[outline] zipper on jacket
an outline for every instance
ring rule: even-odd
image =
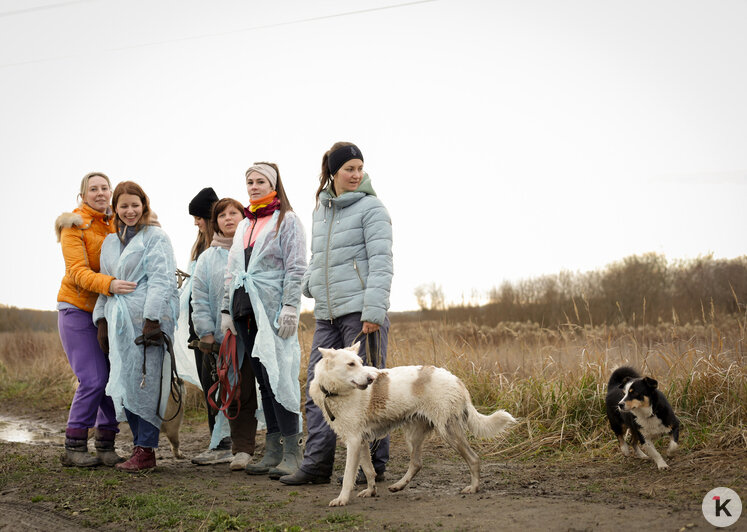
[[[326,286],[327,300],[328,308],[330,316],[330,323],[334,320],[332,309],[332,305],[330,297],[329,276],[329,258],[330,248],[331,232],[333,224],[334,216],[334,210],[332,207],[332,203],[330,198],[329,200],[329,206],[331,213],[330,222],[328,228],[328,234],[326,256],[325,274],[326,278]]]
[[[362,277],[358,268],[356,259],[353,259],[353,267],[356,272],[357,275],[361,284],[361,288],[365,291],[365,286]]]

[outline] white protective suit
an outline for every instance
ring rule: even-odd
[[[146,375],[143,382],[143,347],[134,343],[135,338],[141,335],[145,318],[158,321],[162,332],[173,339],[175,324],[179,314],[177,287],[175,274],[176,264],[170,239],[160,227],[144,226],[130,241],[124,250],[117,234],[110,234],[105,240],[101,248],[100,269],[101,273],[137,283],[135,291],[129,294],[106,296],[100,295],[93,313],[94,324],[104,316],[108,322],[110,373],[105,393],[112,397],[119,421],[125,421],[124,407],[156,427],[160,427],[161,421],[156,412],[160,397],[160,415],[164,416],[170,386],[170,357],[164,357],[165,347],[146,347]]]
[[[294,306],[300,313],[301,283],[306,267],[306,247],[304,230],[296,214],[290,210],[286,213],[277,235],[276,228],[279,211],[275,211],[255,240],[248,267],[245,268],[244,235],[251,227],[249,219],[242,220],[237,228],[229,254],[226,276],[226,286],[222,309],[231,311],[234,291],[243,285],[250,298],[258,330],[251,355],[260,360],[266,370],[270,386],[277,401],[288,411],[300,414],[300,385],[298,380],[300,365],[300,347],[296,333],[285,339],[278,337],[278,318],[283,305]],[[243,346],[238,345],[239,357],[243,364]]]

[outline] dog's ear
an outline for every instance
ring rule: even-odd
[[[648,377],[644,377],[643,382],[649,387],[653,389],[655,389],[658,387],[658,383],[655,379]]]
[[[336,354],[336,350],[332,349],[322,348],[320,346],[319,351],[321,354],[323,359],[326,358],[330,358],[332,357]]]
[[[620,389],[623,389],[626,384],[630,381],[633,380],[633,377],[629,376],[625,376],[627,377],[624,377],[619,386]]]
[[[359,353],[360,345],[360,341],[358,341],[348,348],[349,350],[353,351],[357,354]]]

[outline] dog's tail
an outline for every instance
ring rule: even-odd
[[[624,366],[615,370],[612,374],[609,380],[608,385],[608,390],[619,387],[626,378],[639,378],[640,376],[638,372],[634,369],[628,366]]]
[[[515,418],[509,413],[504,410],[499,410],[489,415],[484,415],[478,412],[470,402],[467,407],[467,425],[471,433],[480,438],[491,438],[496,436],[504,430],[509,425],[516,422]]]

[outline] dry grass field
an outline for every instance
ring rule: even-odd
[[[62,531],[61,518],[71,527],[105,525],[105,529],[267,530],[420,529],[482,529],[507,511],[513,518],[511,529],[532,528],[533,513],[522,514],[527,503],[558,515],[558,523],[546,523],[548,529],[574,529],[579,512],[619,513],[622,521],[626,507],[647,508],[653,528],[699,527],[699,499],[714,483],[730,485],[744,492],[747,457],[747,364],[745,357],[746,316],[711,317],[697,324],[659,324],[655,326],[560,326],[547,329],[531,323],[501,323],[493,327],[464,322],[398,320],[395,314],[390,332],[388,366],[427,364],[445,367],[464,380],[479,411],[488,412],[503,407],[520,420],[512,430],[498,440],[473,442],[484,460],[485,494],[465,501],[455,494],[466,472],[458,457],[444,445],[430,444],[424,469],[411,487],[396,498],[387,495],[338,513],[325,509],[338,486],[288,491],[271,484],[245,485],[246,476],[195,468],[186,461],[174,461],[161,449],[159,473],[140,481],[108,471],[97,471],[84,478],[56,464],[56,449],[39,450],[39,446],[0,443],[5,459],[0,459],[0,509],[12,507],[1,495],[12,492],[12,502]],[[605,384],[613,368],[626,363],[657,379],[682,422],[681,453],[668,473],[656,473],[651,463],[624,461],[604,415]],[[55,332],[0,332],[0,413],[62,421],[76,384]],[[204,444],[206,427],[200,391],[190,388],[187,398],[187,420],[182,430],[187,453],[198,453]],[[391,470],[403,472],[406,465],[402,440],[394,433]],[[204,483],[227,500],[204,501],[193,494]],[[313,331],[303,324],[300,333],[303,357],[308,357]],[[103,504],[90,494],[92,487],[103,486],[108,496]],[[76,499],[63,495],[71,480]],[[636,471],[620,488],[618,477]],[[381,514],[378,500],[386,500],[388,512]],[[151,513],[135,512],[138,504],[151,509]],[[304,385],[307,359],[303,358],[301,376]],[[582,521],[592,528],[600,528],[600,522]],[[432,524],[422,524],[435,515],[441,516]],[[338,453],[337,469],[345,462]],[[471,505],[483,512],[476,518]]]
[[[746,317],[740,315],[697,325],[617,326],[580,327],[572,325],[549,329],[530,323],[502,323],[493,327],[465,323],[394,321],[390,333],[388,366],[426,364],[445,367],[465,382],[477,407],[485,411],[503,407],[521,420],[509,437],[513,445],[496,444],[486,450],[513,458],[541,453],[556,453],[569,446],[592,453],[609,451],[612,445],[603,411],[607,377],[617,367],[626,363],[657,379],[684,425],[683,444],[690,449],[747,449],[747,402]],[[67,408],[76,383],[61,347],[57,332],[40,332],[0,333],[0,403],[23,404],[25,409],[45,410]],[[302,325],[300,336],[303,354],[301,380],[305,385],[305,370],[313,332]],[[192,389],[187,398],[188,411],[202,409],[199,393]]]

